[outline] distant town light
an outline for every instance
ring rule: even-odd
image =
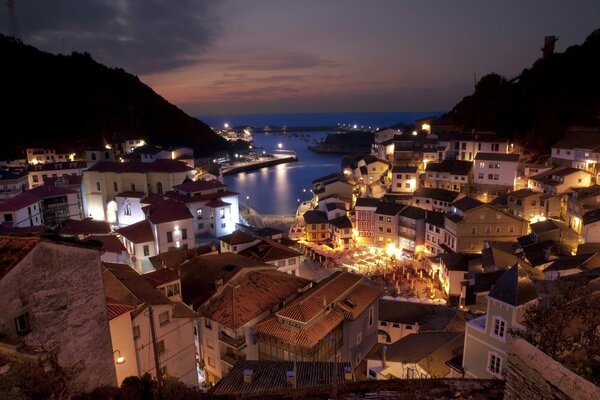
[[[278,147],[280,150],[283,146],[282,143],[278,143]]]
[[[111,145],[109,144],[107,144],[106,143],[105,148],[110,150],[111,149]]]
[[[303,192],[306,192],[306,189],[304,187]]]
[[[353,129],[357,129],[359,127],[356,125],[357,124],[353,125]]]
[[[228,123],[224,123],[224,128],[227,129],[229,128],[229,124]]]
[[[416,136],[418,133],[416,130],[412,132],[412,135]]]

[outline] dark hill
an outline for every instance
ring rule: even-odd
[[[564,131],[567,126],[578,125],[599,126],[600,106],[600,30],[595,30],[583,44],[570,47],[564,52],[536,61],[530,69],[525,69],[519,77],[510,81],[496,74],[491,74],[482,78],[476,86],[475,92],[458,103],[448,115],[456,125],[462,125],[467,130],[493,130],[506,137],[525,144],[528,149],[541,152],[547,152],[549,147],[564,135]]]
[[[93,60],[89,54],[73,53],[69,56],[48,54],[10,38],[0,35],[0,90],[3,100],[0,124],[0,130],[4,142],[0,150],[0,156],[11,156],[30,146],[63,143],[76,143],[82,146],[99,144],[102,135],[118,132],[136,132],[153,144],[165,146],[176,145],[192,146],[201,154],[207,154],[213,151],[226,149],[228,144],[205,124],[189,116],[160,96],[136,77],[119,68],[111,69]]]

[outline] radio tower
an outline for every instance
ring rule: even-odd
[[[8,16],[9,35],[16,39],[20,39],[20,33],[16,15],[16,0],[7,0]]]

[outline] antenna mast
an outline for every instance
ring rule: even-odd
[[[16,39],[21,39],[20,34],[19,28],[16,15],[16,0],[7,0],[8,15],[8,19],[9,35]]]

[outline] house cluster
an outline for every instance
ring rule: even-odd
[[[524,309],[538,302],[537,283],[590,275],[600,270],[600,190],[597,165],[600,160],[600,135],[599,129],[571,128],[552,148],[552,154],[532,161],[524,159],[514,145],[490,132],[450,132],[442,127],[427,124],[426,128],[404,133],[390,129],[376,132],[371,155],[344,158],[341,173],[314,180],[313,200],[299,212],[293,231],[300,244],[314,249],[316,245],[331,251],[364,247],[383,247],[399,262],[410,262],[440,284],[448,306],[430,306],[482,315],[457,328],[452,324],[429,330],[422,330],[422,319],[432,311],[418,310],[408,318],[389,316],[380,321],[379,337],[384,339],[367,356],[367,376],[373,379],[462,376],[476,378],[501,378],[507,362],[508,347],[512,341],[509,330],[523,328]],[[349,217],[348,231],[352,233],[347,242],[337,240],[332,222],[341,217]],[[403,313],[419,307],[395,304]]]

